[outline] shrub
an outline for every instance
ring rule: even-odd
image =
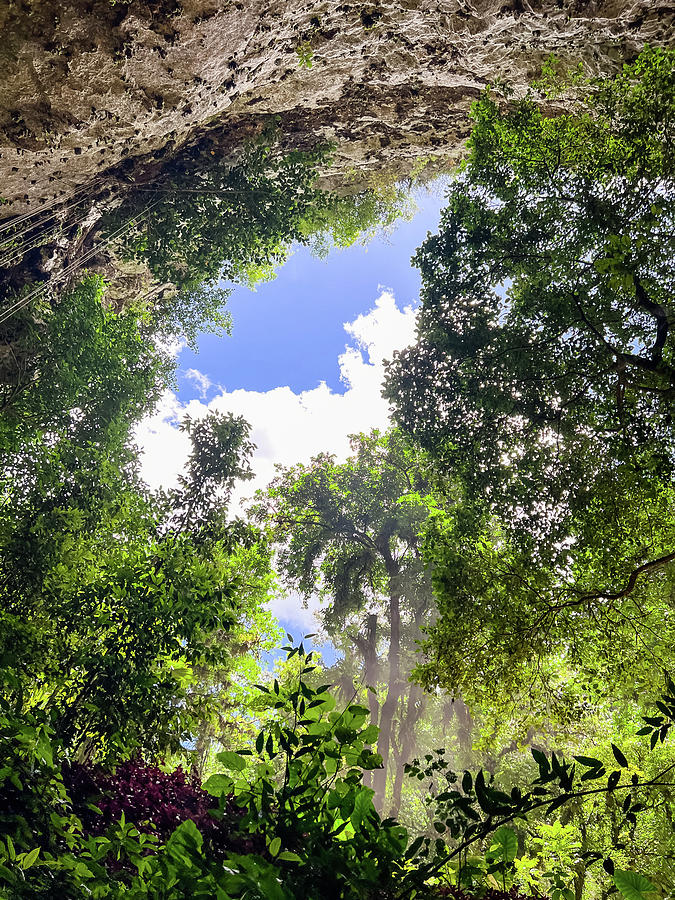
[[[216,819],[211,813],[214,803],[210,794],[201,787],[197,778],[179,767],[172,772],[166,772],[156,765],[137,758],[120,764],[114,771],[107,771],[101,767],[90,768],[77,763],[64,769],[64,778],[75,812],[82,822],[85,833],[98,836],[103,834],[123,817],[127,823],[133,823],[141,833],[154,834],[163,845],[181,823],[190,820],[196,825],[210,850],[223,853],[226,849],[253,853],[257,842],[236,836],[243,811],[230,799],[225,801],[222,818]]]

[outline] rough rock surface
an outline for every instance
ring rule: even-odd
[[[150,182],[160,166],[187,144],[207,137],[220,152],[231,152],[269,116],[278,114],[288,144],[300,148],[328,138],[338,145],[333,173],[378,171],[384,164],[390,174],[407,173],[419,158],[431,154],[445,165],[456,156],[467,131],[467,108],[487,82],[502,78],[522,89],[552,51],[565,62],[584,61],[590,71],[610,70],[618,61],[634,57],[642,45],[672,41],[675,7],[670,0],[384,0],[336,3],[325,0],[55,0],[5,0],[0,7],[0,195],[10,202],[0,208],[0,216],[14,215],[69,196],[76,188],[93,199],[101,186]]]

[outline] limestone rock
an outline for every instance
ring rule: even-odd
[[[419,159],[431,154],[442,167],[457,157],[468,128],[466,112],[488,81],[507,80],[521,92],[551,52],[572,65],[581,59],[590,72],[611,70],[621,60],[633,58],[645,43],[666,44],[672,40],[675,8],[670,0],[377,0],[370,2],[311,0],[5,0],[0,10],[0,195],[9,202],[0,207],[0,216],[15,215],[75,195],[74,200],[124,192],[125,185],[149,183],[164,163],[192,143],[208,139],[217,153],[231,154],[271,116],[278,116],[288,145],[300,148],[328,139],[338,145],[331,175],[375,172],[385,166],[390,174],[407,174]]]

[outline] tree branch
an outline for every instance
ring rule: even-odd
[[[662,352],[668,336],[670,323],[666,312],[663,307],[650,299],[639,277],[634,274],[633,279],[637,301],[640,307],[652,315],[657,321],[657,332],[655,342],[650,354],[651,358],[654,363],[662,363],[663,359]]]

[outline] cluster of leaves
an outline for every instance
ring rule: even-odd
[[[221,285],[203,283],[198,286],[176,290],[162,290],[147,301],[147,316],[152,328],[165,342],[184,341],[191,350],[196,351],[199,336],[205,333],[211,333],[219,335],[231,335],[232,318],[226,307],[232,290]]]
[[[221,862],[225,846],[230,846],[231,822],[237,818],[237,809],[232,809],[230,817],[215,821],[208,813],[207,795],[178,775],[158,776],[145,766],[106,776],[96,772],[89,778],[69,771],[68,783],[76,798],[73,804],[64,784],[59,757],[63,751],[45,714],[24,714],[18,718],[4,704],[0,720],[0,800],[2,836],[0,840],[0,897],[8,899],[65,897],[131,898],[230,897],[243,896],[233,891],[225,893],[209,875],[210,868],[221,874],[221,883],[229,877]],[[162,804],[181,801],[174,822],[167,820],[170,813]],[[208,861],[201,832],[190,817],[191,812],[210,839]],[[193,871],[192,854],[199,855],[199,875]],[[125,808],[131,813],[131,821],[126,819]],[[92,783],[98,790],[89,796]],[[265,897],[261,892],[249,896]]]
[[[96,759],[113,766],[132,753],[188,752],[193,741],[204,754],[223,718],[237,654],[246,651],[249,670],[262,635],[270,629],[270,614],[261,608],[272,583],[269,552],[256,528],[227,518],[227,505],[234,481],[249,476],[249,427],[241,418],[225,415],[183,424],[193,444],[187,468],[176,489],[152,494],[140,480],[132,435],[139,418],[150,410],[170,376],[171,362],[154,340],[162,328],[162,311],[131,307],[116,313],[106,302],[104,281],[92,276],[48,304],[33,305],[5,327],[17,364],[3,372],[1,391],[0,547],[2,551],[0,590],[0,702],[5,715],[2,724],[2,884],[7,896],[114,896],[129,889],[129,864],[140,870],[161,840],[166,842],[157,872],[138,888],[138,896],[156,896],[171,889],[168,860],[180,855],[184,838],[170,836],[191,801],[207,842],[229,847],[230,819],[215,823],[207,811],[207,795],[175,774],[165,777],[129,762],[107,777],[98,769],[92,776],[101,812],[94,813],[78,795],[74,811],[61,775],[61,760],[71,776]],[[245,839],[238,848],[249,853],[253,845]]]
[[[212,775],[204,786],[216,795],[232,796],[247,809],[242,821],[242,828],[265,835],[268,854],[282,872],[283,897],[331,898],[393,896],[397,881],[404,873],[400,860],[407,841],[406,831],[394,820],[381,820],[373,805],[373,790],[362,784],[364,772],[381,766],[381,758],[370,748],[377,738],[377,726],[366,724],[370,714],[368,708],[352,703],[339,712],[327,684],[312,688],[305,679],[314,669],[311,656],[301,646],[285,650],[298,655],[301,665],[296,683],[285,689],[276,680],[272,688],[259,687],[278,715],[269,728],[258,733],[254,751],[224,752],[217,758],[235,774]]]
[[[113,454],[127,436],[131,425],[153,406],[170,371],[170,361],[155,344],[139,310],[131,308],[118,315],[105,304],[105,284],[100,277],[90,276],[70,290],[64,292],[52,306],[45,301],[24,310],[4,326],[3,340],[12,345],[16,366],[3,368],[0,386],[0,447],[5,465],[14,466],[15,478],[19,478],[20,464],[31,454],[35,459],[42,446],[43,457],[50,455],[58,462],[60,443],[68,442],[72,453],[81,453],[80,468],[88,470],[86,453],[92,454],[92,442]],[[127,460],[120,465],[128,467],[131,461]]]
[[[299,237],[298,223],[314,200],[313,184],[317,166],[326,156],[326,148],[306,153],[296,152],[284,155],[274,151],[273,129],[267,129],[257,141],[250,143],[239,163],[229,165],[209,150],[197,150],[174,164],[173,171],[146,193],[133,192],[121,206],[107,215],[103,226],[111,236],[123,229],[118,239],[123,255],[145,260],[159,282],[171,282],[181,290],[194,290],[204,283],[214,283],[219,279],[253,281],[285,258],[285,245]]]
[[[354,704],[338,712],[326,685],[310,689],[304,678],[315,668],[301,646],[295,650],[302,664],[298,681],[288,692],[277,685],[264,691],[280,717],[256,739],[256,753],[223,751],[217,759],[233,774],[211,775],[205,787],[221,801],[210,814],[203,791],[187,783],[182,773],[169,775],[135,763],[119,766],[113,775],[70,768],[67,779],[76,815],[72,813],[59,771],[51,761],[44,775],[52,792],[46,796],[32,756],[33,773],[26,772],[21,802],[25,811],[40,802],[44,820],[34,820],[21,834],[5,820],[6,832],[14,830],[22,876],[13,877],[15,865],[0,873],[13,885],[23,876],[26,895],[38,896],[43,885],[61,884],[64,897],[90,891],[96,896],[187,896],[254,897],[284,900],[299,896],[319,898],[410,896],[409,890],[399,891],[397,884],[404,872],[400,861],[407,839],[406,830],[392,820],[382,823],[372,804],[373,791],[361,785],[362,773],[381,762],[370,748],[378,729],[365,723],[369,710]],[[26,863],[21,855],[26,842],[37,843],[35,858]],[[51,754],[48,729],[43,742]]]
[[[171,774],[138,762],[123,764],[112,773],[69,766],[64,786],[55,733],[46,713],[27,714],[20,718],[4,703],[0,722],[2,839],[0,846],[0,896],[134,898],[218,897],[227,900],[290,900],[299,896],[320,900],[409,900],[421,896],[466,896],[462,891],[487,878],[496,898],[520,899],[512,884],[518,861],[518,837],[508,825],[546,808],[549,812],[588,794],[622,794],[627,827],[644,808],[641,798],[664,786],[668,770],[646,781],[633,771],[620,748],[611,746],[618,768],[609,773],[599,759],[577,756],[574,762],[533,750],[540,774],[529,788],[502,792],[483,772],[455,777],[440,750],[408,768],[412,778],[429,781],[429,801],[434,809],[436,837],[410,839],[407,830],[394,819],[382,819],[373,806],[373,790],[363,785],[364,773],[382,764],[373,749],[378,729],[367,722],[370,710],[352,702],[339,711],[328,685],[309,686],[316,665],[302,646],[284,648],[297,662],[297,676],[290,685],[259,686],[261,701],[276,713],[248,749],[221,752],[217,758],[225,771],[210,776],[202,790],[179,770]],[[643,900],[654,886],[642,876],[617,867],[607,858],[604,867],[626,900]],[[670,684],[659,722],[648,726],[661,738],[662,728],[675,722],[675,688]],[[559,871],[542,875],[554,900],[572,900]],[[472,845],[483,846],[483,858],[467,855]],[[597,862],[595,854],[584,854],[585,864]]]
[[[124,814],[125,820],[144,830],[154,833],[164,842],[182,821],[190,818],[206,836],[216,823],[208,814],[212,800],[195,779],[188,776],[180,766],[171,772],[166,772],[156,765],[147,764],[136,758],[122,763],[111,773],[101,767],[91,768],[75,763],[64,770],[64,781],[74,808],[89,833],[101,834]]]
[[[71,769],[67,780],[83,820],[74,813],[58,767],[52,756],[53,733],[47,724],[26,726],[8,718],[2,721],[28,741],[24,768],[12,761],[8,792],[21,791],[21,814],[18,801],[2,805],[13,813],[4,817],[4,834],[15,834],[4,845],[10,863],[0,870],[0,884],[10,885],[14,896],[61,896],[134,897],[208,897],[289,900],[293,898],[409,897],[415,873],[406,873],[401,859],[407,840],[406,830],[393,820],[381,821],[372,804],[373,791],[362,786],[363,771],[381,763],[370,748],[378,729],[365,724],[369,710],[352,703],[339,712],[326,686],[311,689],[305,679],[315,668],[302,646],[288,650],[298,656],[301,666],[296,684],[286,691],[278,685],[262,689],[279,718],[256,738],[256,751],[222,752],[218,759],[231,774],[212,774],[204,787],[220,801],[207,813],[204,792],[187,782],[182,774],[167,775],[131,762],[110,775]],[[16,742],[5,741],[2,752],[17,758]],[[183,821],[173,832],[169,820],[174,812]],[[185,809],[174,808],[178,800],[185,801]],[[226,840],[216,839],[225,830]]]
[[[296,47],[296,52],[300,68],[312,69],[313,61],[313,51],[311,45],[308,41],[304,41]]]
[[[457,514],[434,521],[427,550],[438,569],[434,586],[441,616],[430,634],[425,681],[457,688],[475,681],[465,662],[479,659],[482,683],[495,685],[524,677],[534,657],[544,658],[564,643],[572,665],[580,664],[593,646],[633,671],[652,665],[636,647],[635,634],[652,634],[666,614],[674,541],[672,401],[675,381],[672,305],[674,211],[672,139],[674,124],[673,51],[647,49],[617,76],[593,83],[567,113],[551,117],[531,98],[507,105],[489,92],[474,106],[471,154],[462,173],[452,184],[438,234],[428,238],[415,256],[424,281],[417,343],[399,355],[390,368],[387,390],[399,424],[433,455],[442,474],[452,471],[466,500]],[[652,650],[669,665],[670,636]]]
[[[320,454],[307,465],[300,464],[281,471],[265,492],[258,495],[254,514],[260,523],[269,523],[279,547],[280,564],[290,584],[308,597],[318,588],[331,605],[329,616],[337,626],[342,626],[350,613],[373,601],[378,593],[387,593],[387,576],[396,569],[414,565],[418,533],[428,513],[429,489],[420,455],[410,447],[401,433],[372,431],[369,435],[354,435],[350,439],[352,454],[345,463],[338,463],[332,454]]]
[[[170,772],[137,758],[118,764],[113,772],[99,766],[93,768],[74,763],[64,769],[63,778],[74,812],[81,821],[84,834],[103,835],[123,817],[125,822],[132,824],[142,833],[153,834],[163,845],[179,825],[189,819],[197,826],[211,852],[223,852],[227,848],[251,853],[254,848],[253,842],[237,841],[232,837],[238,828],[238,820],[243,813],[240,807],[231,802],[225,806],[224,815],[217,819],[210,813],[214,803],[211,795],[202,788],[196,773],[188,775],[181,766]]]
[[[251,445],[247,423],[234,416],[215,416],[203,422],[185,423],[193,447],[186,472],[176,490],[153,494],[140,482],[131,434],[139,417],[150,409],[163,382],[165,361],[137,309],[116,313],[105,307],[102,280],[92,277],[68,292],[33,325],[33,371],[9,393],[0,430],[0,550],[1,693],[19,709],[49,708],[60,741],[83,759],[118,755],[137,747],[152,752],[179,747],[209,715],[226,683],[237,641],[265,629],[268,616],[258,611],[271,583],[270,562],[256,529],[226,520],[226,506],[234,480],[247,476]],[[234,556],[257,590],[238,591],[240,576],[231,565]],[[222,673],[201,691],[198,672]]]

